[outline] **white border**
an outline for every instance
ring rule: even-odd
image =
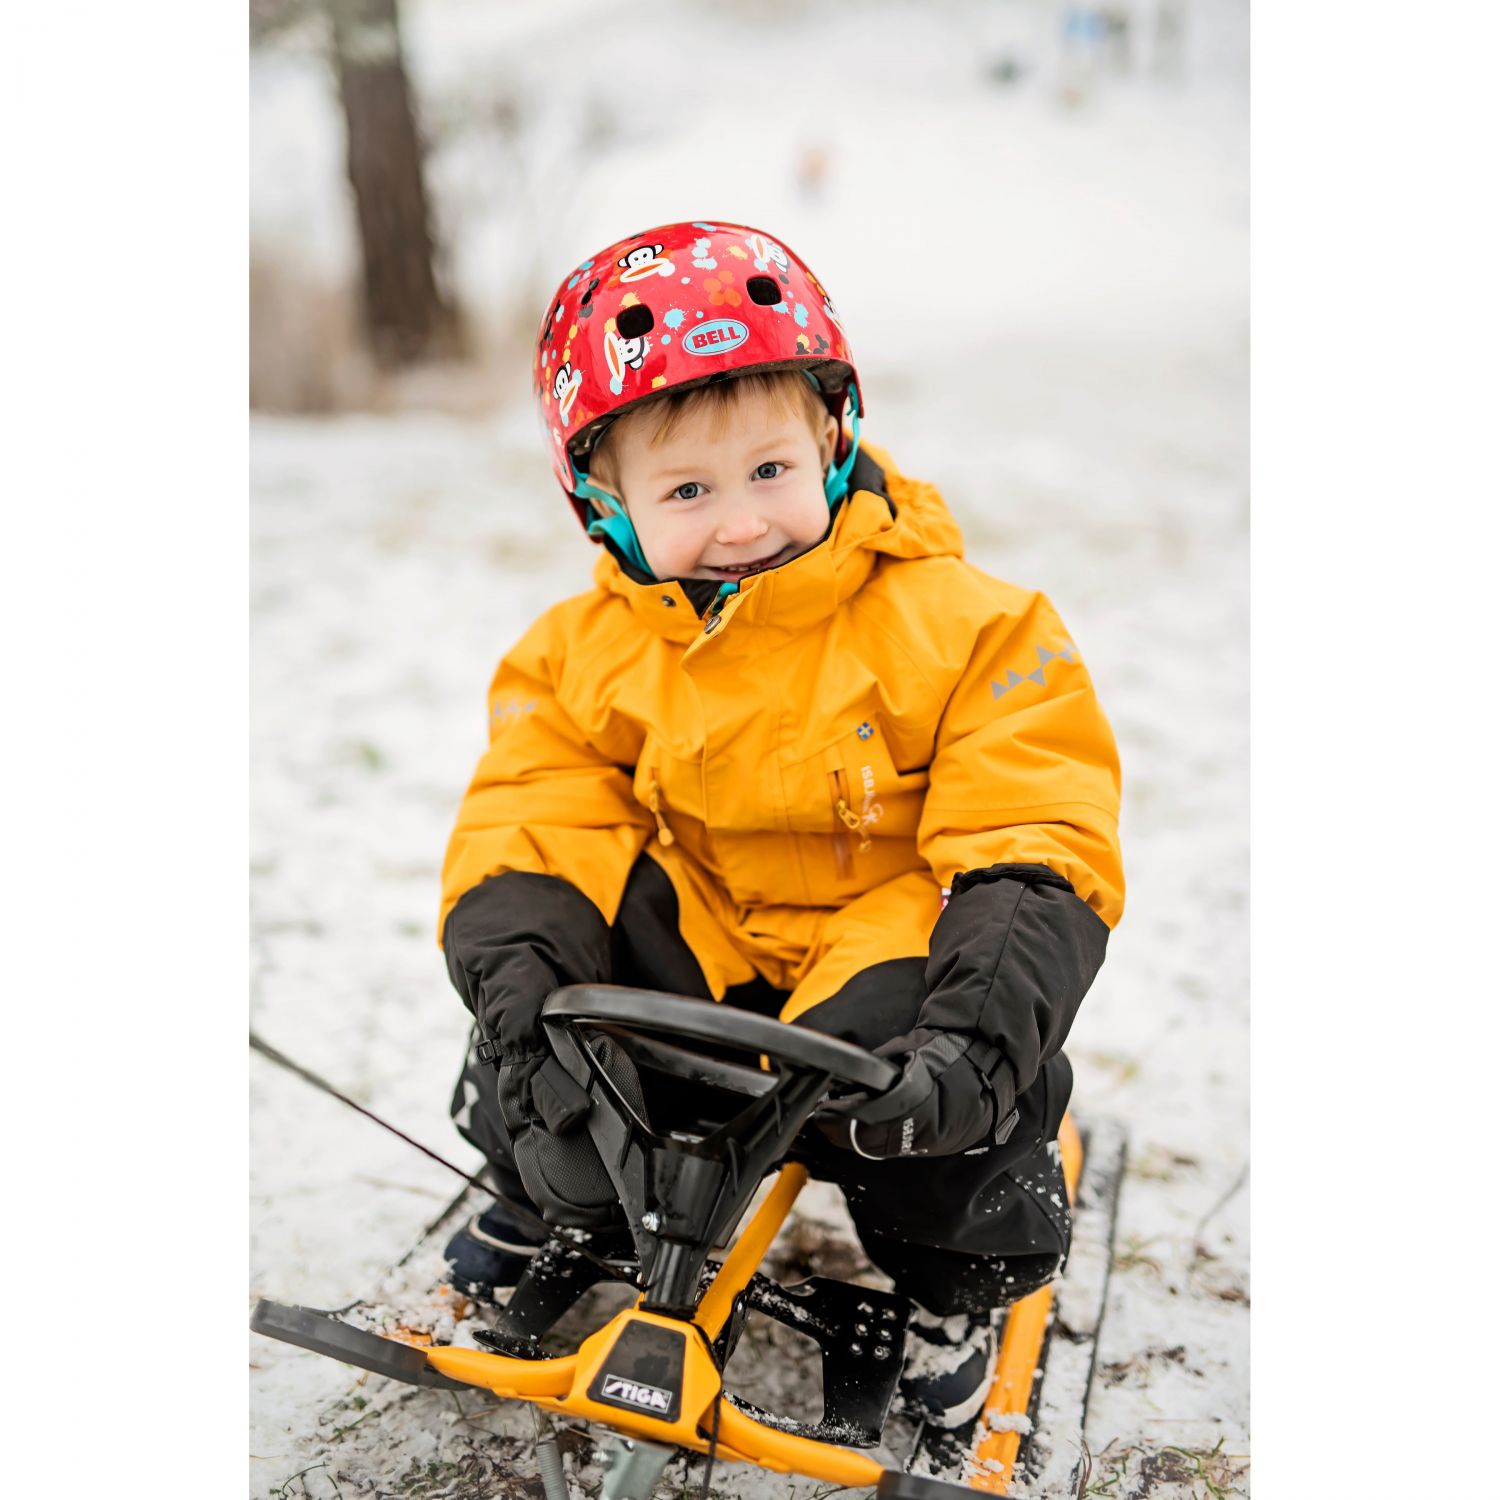
[[[185,1458],[201,1494],[241,1488],[244,1459],[246,812],[246,67],[243,11],[179,2],[152,6],[28,6],[7,20],[7,90],[0,94],[7,164],[3,610],[5,651],[6,1049],[7,1263],[14,1381],[7,1484],[18,1495],[162,1484]]]
[[[1479,940],[1493,924],[1496,778],[1494,593],[1496,265],[1494,60],[1500,36],[1491,8],[1299,6],[1257,10],[1254,35],[1253,672],[1255,1340],[1255,1479],[1265,1495],[1457,1494],[1478,1483],[1495,1327],[1487,1152],[1495,1062],[1493,954]]]

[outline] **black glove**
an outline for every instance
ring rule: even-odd
[[[503,1057],[498,1066],[496,1086],[500,1113],[509,1139],[512,1159],[527,1193],[543,1218],[551,1225],[596,1229],[614,1223],[618,1216],[618,1194],[583,1123],[591,1109],[591,1098],[549,1050]]]
[[[549,1049],[500,1059],[497,1076],[497,1092],[502,1118],[514,1138],[520,1130],[539,1123],[553,1135],[568,1135],[588,1114],[592,1104],[588,1093],[574,1080]]]
[[[830,1098],[820,1109],[816,1124],[834,1144],[872,1158],[950,1155],[1006,1140],[1016,1124],[1015,1074],[996,1046],[953,1032],[921,1030],[878,1046],[874,1052],[903,1067],[901,1076],[891,1088],[875,1096],[865,1092]]]
[[[546,997],[562,984],[607,982],[610,971],[610,930],[598,908],[579,890],[561,878],[525,872],[507,872],[487,879],[461,897],[446,921],[443,943],[451,979],[476,1019],[481,1034],[479,1057],[497,1067],[496,1097],[516,1168],[529,1195],[549,1224],[597,1228],[619,1219],[619,1198],[583,1124],[590,1107],[589,1096],[552,1053],[539,1014]]]
[[[621,1223],[620,1192],[612,1180],[584,1123],[593,1105],[590,1094],[550,1051],[537,1051],[525,1055],[503,1055],[497,1074],[497,1095],[515,1166],[529,1197],[548,1224],[593,1230],[615,1227]],[[606,1038],[591,1049],[637,1112],[645,1110],[640,1081],[628,1055]]]
[[[545,1000],[557,988],[567,984],[608,982],[610,974],[610,931],[600,911],[582,892],[561,878],[524,872],[507,872],[491,877],[464,894],[447,918],[442,941],[451,980],[478,1022],[484,1039],[481,1060],[501,1065],[544,1060],[549,1050],[538,1015]]]

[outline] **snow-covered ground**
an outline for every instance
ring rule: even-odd
[[[1049,592],[1084,651],[1120,740],[1125,779],[1126,915],[1070,1041],[1080,1108],[1121,1118],[1132,1132],[1116,1265],[1087,1424],[1095,1493],[1120,1497],[1248,1494],[1248,904],[1245,11],[1230,0],[1190,8],[1185,78],[1103,77],[1070,108],[1059,102],[1058,7],[1007,5],[513,7],[407,0],[408,45],[423,109],[452,121],[431,166],[459,290],[496,331],[507,326],[506,286],[546,281],[626,228],[711,212],[766,225],[806,255],[841,304],[866,379],[870,436],[947,495],[980,567]],[[484,738],[484,690],[496,658],[547,603],[586,584],[592,553],[553,488],[522,387],[526,349],[495,342],[496,390],[482,418],[414,412],[317,420],[257,417],[252,425],[252,1024],[265,1038],[462,1165],[477,1166],[446,1118],[467,1017],[449,988],[434,941],[438,865],[456,804]],[[251,1059],[251,1295],[332,1307],[367,1292],[450,1198],[457,1183],[426,1158],[257,1056]],[[467,1416],[268,1340],[251,1341],[251,1494],[531,1494],[522,1428],[511,1415]],[[252,219],[262,253],[285,254],[299,233],[333,276],[348,269],[336,115],[325,77],[305,56],[259,57],[252,88]],[[543,187],[544,148],[601,99],[615,123],[553,201]],[[486,97],[531,100],[547,129],[512,146],[477,125]],[[714,1490],[742,1498],[813,1494],[817,1487],[719,1467]],[[838,1213],[820,1197],[807,1239],[834,1254]],[[532,184],[507,200],[494,184],[529,161]],[[1000,57],[1031,65],[1014,84],[994,82]],[[775,75],[776,105],[735,84]],[[810,145],[825,152],[822,184],[800,168]]]

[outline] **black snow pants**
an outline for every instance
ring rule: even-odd
[[[1058,1272],[1069,1248],[1071,1223],[1056,1140],[1072,1086],[1071,1066],[1061,1052],[1047,1060],[1030,1088],[1018,1097],[1019,1120],[1006,1142],[951,1156],[874,1161],[832,1145],[814,1130],[805,1133],[809,1174],[840,1187],[864,1251],[900,1292],[939,1316],[1000,1306],[1044,1285]],[[611,932],[612,982],[711,999],[711,992],[697,961],[678,930],[676,895],[658,864],[643,856],[633,869]],[[798,1016],[795,1021],[871,1048],[911,1030],[927,990],[922,958],[887,960],[857,974],[836,993]],[[495,1069],[477,1058],[474,1035],[451,1105],[457,1129],[487,1158],[501,1193],[524,1204],[529,1203],[497,1103]],[[775,1017],[788,996],[760,979],[730,988],[721,1001]]]

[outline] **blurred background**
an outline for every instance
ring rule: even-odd
[[[1078,1109],[1120,1117],[1133,1134],[1115,1271],[1087,1429],[1099,1495],[1248,1494],[1248,1055],[1247,648],[1248,6],[1241,0],[1144,0],[1100,6],[1045,0],[763,0],[507,3],[490,0],[251,0],[250,21],[251,1024],[268,1040],[471,1170],[476,1164],[446,1118],[468,1018],[447,984],[434,934],[442,847],[485,734],[485,689],[498,658],[549,603],[587,587],[594,554],[553,485],[530,402],[530,348],[546,297],[567,270],[625,232],[676,219],[726,218],[765,228],[809,262],[838,304],[866,387],[868,437],[945,494],[980,568],[1050,594],[1082,650],[1121,744],[1128,909],[1070,1041]],[[257,1056],[251,1059],[251,1295],[332,1307],[367,1291],[453,1193],[442,1170]],[[378,1420],[354,1429],[343,1369],[258,1340],[251,1347],[251,1494],[440,1493],[521,1493],[473,1479],[514,1434]],[[803,1494],[799,1488],[716,1470],[721,1495]],[[420,1490],[430,1463],[478,1487]],[[837,1205],[810,1206],[838,1236]]]
[[[252,405],[267,411],[391,410],[412,402],[482,413],[510,398],[530,367],[519,359],[561,270],[629,226],[708,212],[771,225],[837,279],[867,362],[919,350],[952,352],[979,328],[1160,337],[1166,323],[1243,312],[1245,6],[1236,0],[1131,0],[1100,6],[1049,0],[838,0],[523,4],[467,0],[251,0]],[[922,299],[900,285],[899,267],[964,264],[977,255],[985,270],[954,279],[946,299]]]

